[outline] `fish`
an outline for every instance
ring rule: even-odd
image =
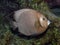
[[[40,12],[33,9],[22,9],[15,11],[13,16],[15,20],[15,21],[12,22],[12,23],[14,30],[17,26],[18,30],[18,32],[27,36],[33,35],[37,35],[41,34],[46,31],[46,30],[48,27],[50,23],[50,21]]]

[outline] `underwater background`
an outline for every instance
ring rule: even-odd
[[[55,7],[55,5],[53,6],[50,5],[49,7],[49,4],[44,0],[0,0],[0,45],[60,45],[60,7]],[[22,9],[24,8],[29,8],[37,10],[44,14],[49,20],[51,20],[52,23],[50,25],[46,31],[46,32],[43,33],[43,34],[33,37],[32,36],[28,37],[23,36],[19,36],[16,34],[15,34],[11,31],[9,22],[10,21],[6,20],[10,18],[6,17],[8,15],[13,14],[11,13],[17,10]],[[56,6],[57,6],[57,5],[56,4]],[[58,6],[59,6],[59,5],[58,4]],[[51,8],[50,9],[50,7],[51,7]]]

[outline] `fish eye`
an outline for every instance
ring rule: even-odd
[[[42,19],[45,20],[45,18]]]

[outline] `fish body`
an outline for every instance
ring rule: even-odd
[[[14,16],[15,22],[12,22],[15,28],[18,27],[18,31],[23,34],[27,36],[33,35],[37,35],[42,33],[46,31],[47,28],[50,23],[46,17],[44,15],[37,11],[32,9],[20,9],[22,10],[18,10],[14,12]]]

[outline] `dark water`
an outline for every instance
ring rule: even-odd
[[[55,15],[60,17],[60,8],[53,8],[55,9],[51,9],[51,10]]]

